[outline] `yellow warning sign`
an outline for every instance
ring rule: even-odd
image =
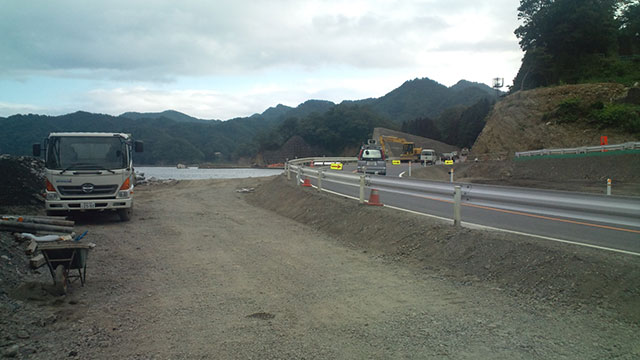
[[[392,164],[395,165],[400,165],[401,163],[401,161],[399,160],[392,160]]]
[[[445,165],[453,165],[454,163],[454,161],[452,160],[445,160]]]
[[[343,164],[341,163],[332,163],[330,166],[331,169],[334,170],[342,170],[343,168]]]

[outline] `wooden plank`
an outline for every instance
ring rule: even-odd
[[[44,254],[38,254],[30,259],[30,266],[34,269],[36,269],[40,267],[46,263],[46,261],[43,255]]]
[[[31,240],[31,242],[30,242],[25,250],[25,253],[28,255],[34,254],[38,245],[36,241],[35,240]]]
[[[52,242],[43,242],[38,245],[40,250],[44,250],[69,249],[77,248],[82,249],[87,249],[93,247],[89,243],[70,241],[56,241]]]

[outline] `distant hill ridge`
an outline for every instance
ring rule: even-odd
[[[495,92],[486,85],[462,81],[449,88],[427,78],[411,80],[382,97],[352,101],[344,101],[339,104],[324,100],[308,100],[295,107],[280,104],[267,109],[260,114],[226,120],[204,120],[173,110],[158,112],[126,112],[118,116],[91,113],[82,111],[59,116],[29,115],[15,115],[0,119],[0,153],[19,155],[29,155],[31,144],[39,142],[51,131],[90,131],[127,132],[146,142],[145,153],[136,154],[136,162],[146,164],[164,164],[208,162],[251,162],[260,150],[277,136],[287,135],[287,138],[301,133],[273,132],[285,124],[283,129],[304,131],[310,145],[325,147],[326,154],[333,153],[339,154],[367,139],[375,126],[400,127],[402,121],[440,113],[450,106],[466,106],[475,102],[478,98],[495,96]],[[305,124],[297,130],[296,123]]]

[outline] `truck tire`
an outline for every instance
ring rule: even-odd
[[[67,273],[66,273],[64,265],[58,265],[55,270],[55,288],[59,296],[64,295],[67,293]]]
[[[118,209],[117,212],[121,221],[125,222],[130,220],[132,215],[132,212],[133,208],[131,207],[132,208]]]

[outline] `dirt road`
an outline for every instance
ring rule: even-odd
[[[565,358],[570,359],[637,358],[640,354],[640,334],[637,321],[621,321],[602,309],[557,307],[513,295],[498,287],[453,279],[436,269],[420,268],[375,254],[307,225],[248,203],[246,199],[254,194],[236,192],[241,188],[255,188],[266,179],[192,181],[136,188],[136,208],[132,222],[120,223],[114,218],[89,217],[77,219],[76,229],[89,229],[89,239],[98,245],[90,255],[87,284],[83,289],[74,283],[71,296],[37,302],[19,300],[16,315],[4,324],[15,324],[24,319],[23,336],[5,335],[4,347],[18,346],[16,357],[31,358],[138,359],[460,359],[498,359]],[[280,206],[294,206],[287,192],[282,194]],[[296,207],[299,212],[312,211],[308,208]]]

